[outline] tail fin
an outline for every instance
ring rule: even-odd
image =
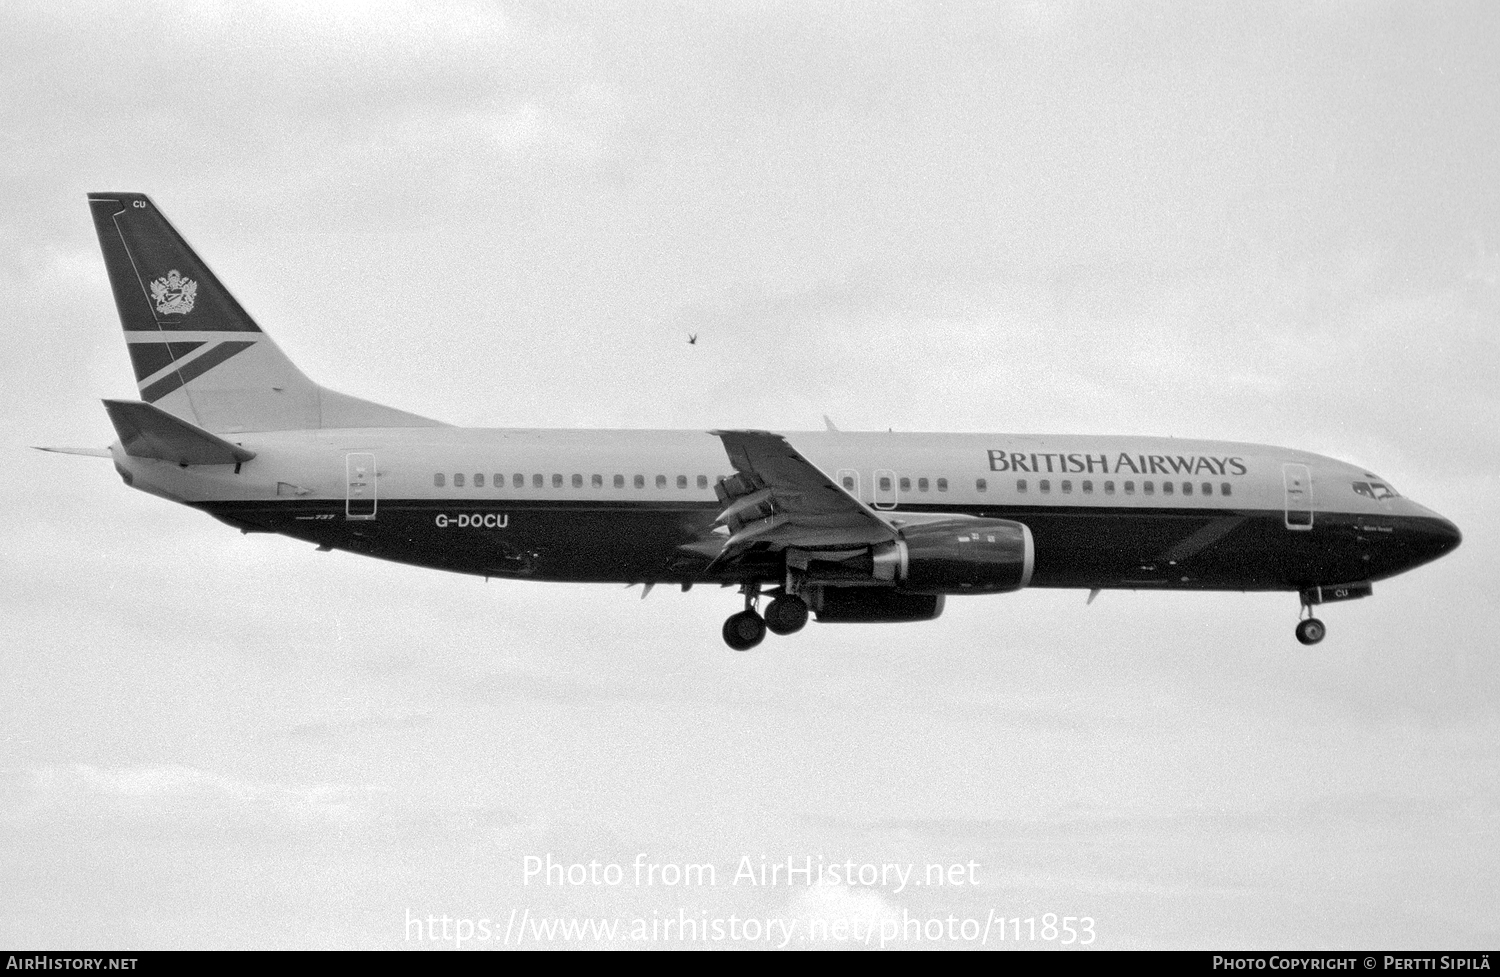
[[[363,427],[438,426],[439,422],[327,390],[305,377],[253,320],[144,193],[90,193],[89,202],[142,400],[207,430],[227,432]]]

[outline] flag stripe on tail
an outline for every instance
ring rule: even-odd
[[[142,398],[149,403],[156,401],[253,345],[254,341],[242,342],[236,341],[220,343],[186,365],[142,390]]]
[[[182,359],[194,350],[203,345],[202,342],[136,342],[127,344],[137,381],[143,381],[147,377],[165,368],[172,362]]]

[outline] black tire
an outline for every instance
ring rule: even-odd
[[[1296,637],[1301,644],[1308,646],[1318,644],[1326,635],[1326,627],[1319,619],[1309,618],[1299,622],[1296,628]]]
[[[807,604],[800,597],[788,594],[776,597],[767,606],[764,617],[766,627],[773,633],[780,635],[789,635],[801,630],[808,622],[809,610]]]
[[[730,616],[725,622],[722,632],[725,643],[732,649],[738,651],[746,651],[758,645],[764,638],[766,631],[765,621],[754,611],[746,610]]]

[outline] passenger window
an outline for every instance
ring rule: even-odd
[[[1104,490],[1105,494],[1115,494],[1115,484],[1112,480],[1104,482]]]
[[[613,487],[617,489],[623,488],[625,484],[624,476],[620,474],[613,475]]]
[[[881,491],[890,491],[892,486],[891,479],[887,476],[882,476],[879,480],[879,484]]]
[[[900,492],[911,492],[911,480],[907,477],[902,477],[899,481]],[[889,485],[883,485],[882,488],[888,489]]]
[[[688,486],[688,478],[684,475],[678,475],[676,481],[677,488],[682,489],[686,489]]]
[[[918,479],[917,484],[919,491],[925,492],[929,490],[929,480],[924,477]]]
[[[1220,489],[1221,495],[1228,496],[1231,494],[1231,484],[1226,482],[1221,484]]]
[[[1142,486],[1143,494],[1148,495],[1154,495],[1154,483],[1150,481],[1145,481]]]
[[[1045,493],[1050,491],[1050,480],[1046,479],[1039,480],[1039,490]]]
[[[660,474],[656,476],[655,483],[657,489],[664,489],[667,485],[667,480],[665,475]]]
[[[1164,482],[1162,488],[1162,494],[1166,495],[1170,495],[1174,493],[1173,483],[1169,482]]]
[[[540,489],[544,487],[544,476],[541,474],[533,474],[533,488]]]
[[[1072,484],[1071,480],[1061,480],[1061,491],[1065,493],[1071,493],[1072,489]]]
[[[708,488],[708,478],[704,475],[698,475],[696,480],[697,488],[702,489]]]
[[[1127,480],[1123,484],[1125,494],[1134,494],[1135,490],[1135,483],[1131,480]]]
[[[645,486],[645,480],[643,475],[637,474],[633,478],[633,486],[637,489],[643,489]]]
[[[513,487],[519,489],[524,488],[525,482],[524,474],[518,473],[513,475]]]
[[[1184,482],[1182,485],[1182,494],[1185,496],[1191,496],[1193,493],[1193,486],[1191,482]]]
[[[1086,493],[1093,493],[1093,484],[1091,480],[1086,480],[1082,482],[1082,491]]]
[[[1027,490],[1027,479],[1018,479],[1016,484],[1018,493],[1025,493]]]
[[[852,476],[845,475],[841,480],[841,483],[844,489],[851,492],[854,490],[854,480]]]
[[[987,491],[987,480],[983,478],[976,479],[976,490],[982,493]]]
[[[1201,486],[1202,495],[1212,495],[1212,483],[1204,482]]]
[[[485,476],[477,472],[474,476],[474,481],[473,483],[475,488],[483,488],[485,484]]]
[[[445,473],[435,473],[434,478],[434,483],[435,487],[445,487]]]
[[[948,482],[946,478],[939,478],[936,482],[938,492],[944,492],[948,491]]]
[[[554,488],[561,488],[564,484],[564,478],[561,474],[555,473],[552,476],[552,484]]]
[[[591,477],[591,486],[594,488],[603,488],[603,476],[599,474],[593,474]]]
[[[456,473],[453,477],[453,483],[455,488],[461,488],[465,486],[465,476],[461,473]]]

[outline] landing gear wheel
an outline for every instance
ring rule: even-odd
[[[807,623],[809,612],[807,604],[799,597],[788,593],[774,598],[765,609],[765,625],[772,632],[778,635],[789,635],[802,629]]]
[[[746,651],[758,645],[764,638],[766,631],[766,622],[754,610],[746,610],[730,616],[724,624],[722,634],[727,646],[736,651]]]
[[[1319,643],[1326,636],[1326,626],[1319,620],[1315,618],[1308,618],[1299,622],[1296,628],[1296,637],[1301,644],[1310,646]]]

